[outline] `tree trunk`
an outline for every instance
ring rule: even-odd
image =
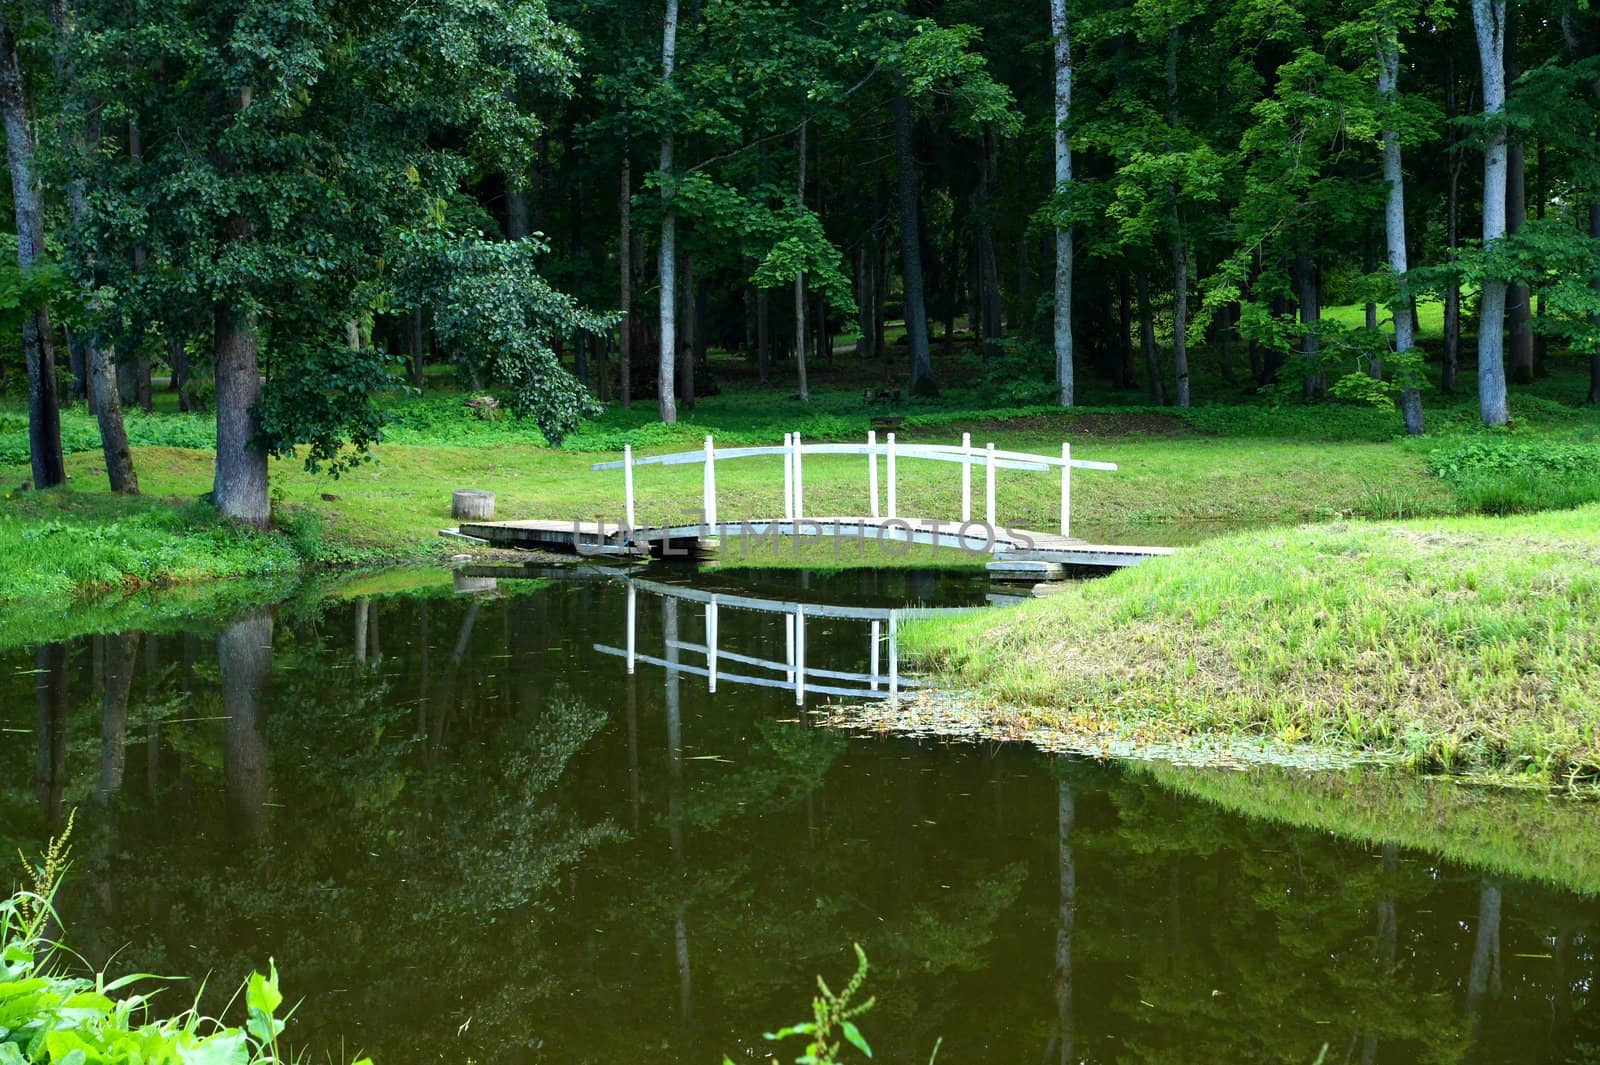
[[[1316,265],[1309,250],[1301,250],[1295,258],[1296,291],[1302,328],[1301,353],[1307,363],[1303,392],[1307,400],[1326,395],[1326,378],[1318,362],[1321,354],[1320,341],[1317,331],[1320,318],[1320,296]]]
[[[1505,0],[1472,0],[1472,12],[1480,59],[1484,112],[1487,126],[1484,149],[1483,242],[1486,249],[1506,236],[1507,170],[1507,131],[1504,122],[1506,95],[1504,61]],[[1507,287],[1503,280],[1486,279],[1481,287],[1478,349],[1480,416],[1486,425],[1502,425],[1509,420],[1504,353],[1504,330]]]
[[[1187,345],[1189,267],[1183,224],[1176,185],[1169,185],[1173,230],[1171,241],[1171,256],[1174,281],[1174,333],[1173,360],[1176,386],[1175,399],[1177,407],[1189,407],[1191,398]],[[1178,100],[1178,53],[1180,34],[1177,25],[1169,29],[1166,63],[1166,79],[1168,110],[1167,119],[1168,129],[1175,130],[1179,123]]]
[[[1392,305],[1399,381],[1402,389],[1402,415],[1408,435],[1420,435],[1424,429],[1420,389],[1420,367],[1414,367],[1406,356],[1414,347],[1414,325],[1410,295],[1406,275],[1409,269],[1405,224],[1404,180],[1401,148],[1398,131],[1386,127],[1381,133],[1383,177],[1387,188],[1385,211],[1385,231],[1389,268],[1397,283],[1397,301]],[[1380,98],[1391,107],[1396,103],[1399,65],[1398,32],[1393,20],[1386,20],[1381,28],[1378,46],[1378,86]]]
[[[18,238],[18,266],[24,271],[40,262],[45,254],[42,196],[35,177],[35,160],[24,87],[17,54],[17,41],[10,23],[0,11],[0,120],[4,124]],[[22,325],[23,350],[28,372],[29,436],[33,483],[39,489],[59,486],[66,481],[60,426],[59,400],[56,389],[53,326],[47,304],[29,311]]]
[[[270,523],[267,456],[253,441],[259,427],[256,408],[261,392],[258,352],[259,339],[254,321],[240,312],[230,301],[217,301],[214,310],[215,336],[215,387],[217,423],[217,444],[213,500],[220,511],[232,520],[263,529]]]
[[[659,417],[662,422],[675,423],[677,419],[675,396],[674,353],[676,349],[676,218],[670,186],[674,176],[674,142],[670,128],[662,134],[659,166],[663,203],[659,257],[659,311],[660,329],[658,365]],[[663,20],[662,79],[664,89],[670,88],[675,62],[679,0],[667,0]]]
[[[620,402],[623,408],[631,406],[632,392],[631,376],[634,351],[632,329],[632,251],[633,239],[631,225],[631,161],[625,144],[620,176],[619,211],[619,305],[621,312],[619,327],[619,382]]]
[[[805,276],[803,271],[796,274],[794,286],[795,346],[798,392],[801,403],[809,403],[809,392],[806,356],[807,338],[806,334],[807,324]],[[797,156],[798,160],[797,181],[797,203],[803,210],[805,203],[805,196],[807,161],[807,142],[808,122],[802,119],[798,135]]]
[[[421,391],[425,384],[425,367],[426,339],[423,308],[415,308],[408,313],[406,321],[408,354],[411,366],[411,373],[414,386]]]
[[[1003,313],[998,264],[993,233],[991,201],[996,180],[998,149],[995,132],[992,125],[986,124],[982,134],[983,150],[981,161],[977,217],[977,268],[982,316],[983,353],[985,358],[997,358],[1003,353],[1001,342],[1004,330]]]
[[[1151,401],[1158,406],[1166,406],[1166,398],[1163,379],[1158,365],[1153,316],[1149,293],[1149,277],[1146,271],[1140,270],[1138,274],[1137,289],[1142,349],[1146,368],[1147,386]]]
[[[1057,226],[1055,234],[1055,300],[1053,336],[1058,402],[1063,407],[1073,406],[1075,398],[1074,359],[1072,317],[1073,272],[1073,235],[1070,226]],[[1054,181],[1057,194],[1065,192],[1072,182],[1072,162],[1068,125],[1070,114],[1073,69],[1066,4],[1066,0],[1051,0],[1051,16],[1055,63],[1054,86]],[[1186,399],[1187,378],[1180,384]]]
[[[902,252],[902,273],[905,304],[905,322],[911,357],[910,386],[913,393],[921,395],[937,394],[932,365],[927,323],[921,249],[919,191],[910,108],[903,81],[896,88],[893,105],[899,179],[899,210]]]

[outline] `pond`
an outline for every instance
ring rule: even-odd
[[[73,868],[61,901],[71,944],[93,965],[208,978],[207,1002],[218,1010],[247,971],[274,958],[299,1006],[291,1031],[317,1053],[362,1049],[387,1062],[765,1062],[764,1032],[804,1018],[817,973],[842,984],[861,944],[878,1005],[859,1022],[884,1061],[1123,1061],[1347,1061],[1600,1061],[1600,1022],[1588,1008],[1599,971],[1592,808],[1353,773],[1322,778],[1051,758],[1023,749],[847,735],[816,726],[810,711],[830,699],[880,699],[912,690],[890,641],[904,610],[982,607],[990,590],[981,578],[908,573],[771,574],[756,580],[657,569],[632,582],[593,568],[491,576],[383,578],[340,590],[311,586],[272,608],[187,630],[107,635],[0,654],[0,838],[35,848],[77,808]],[[196,992],[183,984],[165,994],[178,1009]],[[1562,838],[1539,844],[1549,817]]]

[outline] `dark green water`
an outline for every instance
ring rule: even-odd
[[[870,954],[879,1006],[860,1023],[883,1061],[948,1063],[1053,1061],[1306,1062],[1407,1062],[1597,1061],[1595,929],[1600,907],[1593,897],[1238,815],[1170,792],[1136,769],[1004,749],[842,736],[807,723],[783,668],[790,647],[785,614],[718,605],[719,685],[645,659],[706,667],[704,604],[636,590],[636,668],[593,645],[626,648],[628,590],[616,581],[510,582],[481,596],[377,597],[360,604],[307,597],[200,632],[107,636],[0,656],[0,842],[34,846],[75,807],[80,813],[63,909],[71,944],[97,965],[117,952],[116,969],[204,975],[222,992],[274,956],[292,995],[306,996],[290,1032],[319,1051],[364,1048],[385,1065],[419,1062],[765,1062],[762,1032],[803,1018],[815,973],[843,982],[856,941]],[[983,603],[984,583],[920,575],[790,575],[751,585],[697,585],[726,594],[861,608]],[[811,613],[801,638],[808,669],[868,674],[870,621]],[[816,673],[815,684],[848,688],[854,682]]]

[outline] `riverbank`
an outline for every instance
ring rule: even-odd
[[[1543,783],[1593,782],[1600,771],[1600,506],[1507,518],[1455,518],[1402,522],[1358,522],[1259,531],[1216,539],[1172,559],[1153,562],[1003,613],[916,622],[902,630],[901,651],[927,662],[944,685],[971,690],[973,724],[1001,727],[1018,739],[1037,729],[1082,736],[1085,748],[1115,744],[1266,743],[1291,749],[1376,754],[1422,765]]]

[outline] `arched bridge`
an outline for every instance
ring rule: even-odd
[[[781,446],[718,448],[709,434],[700,450],[637,458],[627,446],[621,460],[593,464],[592,470],[623,472],[624,506],[621,520],[541,519],[462,523],[458,533],[497,546],[594,555],[688,555],[705,542],[754,537],[821,537],[863,544],[940,546],[993,555],[992,571],[1003,574],[1009,567],[1022,577],[1053,576],[1062,566],[1121,567],[1171,553],[1170,548],[1094,544],[1071,536],[1073,470],[1116,471],[1116,464],[1073,458],[1070,443],[1062,443],[1059,456],[998,449],[992,442],[976,449],[967,433],[959,445],[899,443],[892,432],[881,442],[873,431],[863,443],[804,443],[799,434],[787,434]],[[733,517],[719,509],[717,471],[719,464],[757,458],[782,458],[784,515]],[[823,456],[864,457],[870,513],[862,515],[816,515],[806,513],[805,460]],[[1003,524],[997,507],[996,480],[1001,470],[1059,474],[1059,529],[1044,531]],[[656,524],[639,523],[634,484],[644,467],[700,464],[703,471],[700,508]],[[907,461],[956,463],[961,466],[961,516],[940,519],[902,514],[898,503],[900,468]],[[974,470],[983,469],[983,513],[974,517]]]

